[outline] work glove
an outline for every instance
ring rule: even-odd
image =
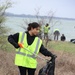
[[[58,57],[56,55],[52,55],[51,60],[53,61]]]
[[[15,48],[19,48],[19,45],[18,44],[14,42],[13,45]]]

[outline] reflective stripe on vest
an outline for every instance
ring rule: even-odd
[[[35,59],[37,57],[35,56],[38,50],[39,42],[40,44],[40,39],[38,38],[35,50],[34,49],[34,53],[32,53],[32,55],[21,52],[20,53],[21,48],[20,47],[16,53],[21,55],[31,57]],[[22,35],[21,44],[23,42],[25,34],[25,31]],[[29,51],[31,50],[29,50],[25,48],[25,50]],[[31,53],[31,52],[30,51],[30,53]],[[35,55],[34,56],[34,54],[35,54]]]

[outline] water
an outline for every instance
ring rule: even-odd
[[[50,23],[51,30],[50,28],[49,35],[53,36],[50,34],[53,34],[54,29],[57,28],[60,30],[60,37],[63,33],[66,37],[66,40],[69,41],[71,40],[69,39],[75,39],[75,20],[67,20],[63,19],[65,20],[61,19],[53,19]],[[9,34],[13,34],[21,31],[25,31],[26,30],[21,27],[21,26],[25,26],[26,29],[27,27],[27,25],[28,23],[36,21],[37,23],[37,19],[33,18],[28,18],[14,17],[7,17],[7,21],[6,19],[5,25],[10,28],[11,28],[11,32],[10,30]],[[45,24],[49,22],[49,19],[44,19]]]

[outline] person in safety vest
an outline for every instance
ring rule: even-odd
[[[33,23],[29,23],[28,26],[27,31],[25,32],[21,32],[9,35],[8,38],[9,43],[11,43],[16,49],[15,61],[15,65],[17,65],[19,69],[20,73],[20,75],[26,75],[27,71],[28,73],[28,75],[35,75],[35,71],[37,67],[37,60],[36,59],[39,52],[43,54],[44,56],[48,56],[49,57],[50,55],[51,59],[54,59],[55,57],[55,55],[53,54],[45,48],[43,44],[41,39],[38,37],[37,36],[39,32],[40,26],[38,23],[34,22]]]
[[[44,39],[48,39],[48,33],[50,29],[50,27],[48,23],[44,26]]]
[[[60,34],[59,29],[55,29],[54,32],[54,40],[58,40]]]

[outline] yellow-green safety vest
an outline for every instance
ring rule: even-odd
[[[59,29],[54,29],[54,33],[56,31],[59,31]]]
[[[50,27],[48,26],[46,27],[45,25],[44,29],[44,33],[48,33]]]
[[[33,42],[31,45],[28,45],[28,43],[27,43],[27,34],[24,32],[24,33],[22,32],[19,33],[19,39],[18,42],[20,42],[23,43],[24,46],[24,48],[18,48],[18,49],[16,49],[16,56],[15,56],[15,65],[17,65],[17,66],[23,66],[23,67],[27,67],[27,68],[36,68],[37,67],[37,61],[36,58],[39,52],[42,43],[42,40],[39,38],[38,37],[35,37],[34,41]],[[36,54],[36,56],[33,53],[35,53]],[[29,50],[29,51],[26,50]],[[30,52],[29,52],[30,51]]]

